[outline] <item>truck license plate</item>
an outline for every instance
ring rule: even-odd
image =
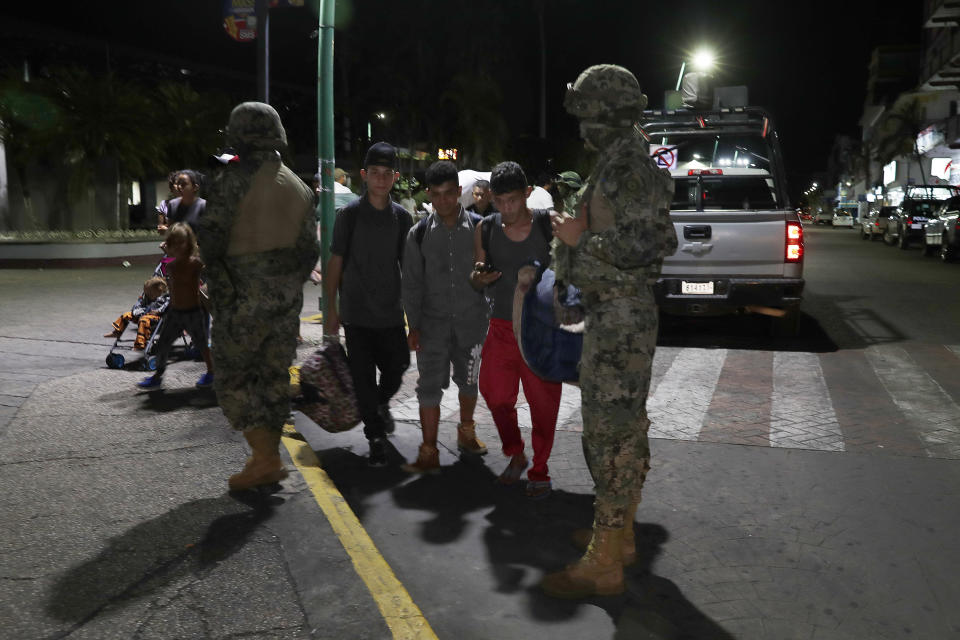
[[[681,294],[701,294],[710,295],[714,294],[714,282],[693,282],[681,281]]]
[[[910,225],[911,229],[920,229],[922,228],[922,224],[918,223],[914,223]]]

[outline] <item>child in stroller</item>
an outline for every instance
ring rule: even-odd
[[[104,335],[104,337],[120,338],[126,327],[132,321],[137,321],[137,336],[134,343],[133,349],[139,351],[145,350],[148,342],[162,314],[169,304],[166,279],[154,275],[144,283],[142,294],[130,311],[124,313],[113,322],[113,331]]]

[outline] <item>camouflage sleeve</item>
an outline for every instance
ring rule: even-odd
[[[640,162],[628,158],[610,163],[598,183],[598,191],[614,211],[615,225],[600,232],[585,231],[577,248],[621,270],[633,269],[657,262],[675,251],[677,246],[676,235],[669,217],[669,205],[673,191],[673,180],[653,166],[648,157],[642,157]]]
[[[226,168],[217,175],[212,185],[204,214],[197,223],[198,244],[203,262],[210,267],[226,256],[238,206],[248,188],[249,182],[237,171],[232,168]]]
[[[315,266],[320,254],[320,247],[317,239],[316,222],[313,212],[312,202],[305,210],[301,227],[295,246],[298,261],[302,277],[305,281]]]

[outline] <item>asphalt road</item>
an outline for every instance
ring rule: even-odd
[[[807,226],[806,285],[800,336],[773,339],[765,317],[664,319],[649,403],[654,461],[637,522],[640,561],[629,573],[627,595],[566,604],[543,597],[535,585],[541,576],[576,558],[568,532],[591,521],[591,483],[580,452],[578,395],[566,386],[551,467],[556,492],[536,504],[491,482],[504,464],[486,408],[478,408],[479,433],[492,452],[480,461],[455,457],[455,393],[445,395],[441,433],[443,474],[409,479],[396,465],[414,456],[418,440],[413,368],[393,404],[398,423],[390,468],[370,471],[361,433],[327,434],[298,414],[297,428],[424,619],[438,638],[710,638],[831,639],[960,637],[957,530],[960,475],[960,266],[859,239],[855,231]],[[240,502],[224,493],[225,478],[243,462],[241,439],[228,430],[211,394],[190,388],[201,366],[188,361],[171,365],[170,390],[158,396],[131,391],[140,373],[105,369],[108,322],[131,305],[146,274],[118,267],[92,270],[0,271],[0,460],[5,486],[0,553],[0,636],[21,638],[236,638],[406,638],[380,609],[356,562],[297,472],[268,504]],[[307,284],[304,316],[315,313],[317,288]],[[304,323],[304,337],[317,337],[317,325]]]

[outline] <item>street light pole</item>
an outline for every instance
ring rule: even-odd
[[[335,156],[333,114],[334,40],[335,0],[320,0],[318,50],[318,150],[321,191],[319,205],[321,256],[321,272],[326,279],[326,268],[330,255],[330,248],[335,214],[334,205],[334,180]],[[329,299],[321,291],[320,304],[321,313],[325,319],[328,307],[335,302]]]
[[[684,74],[686,62],[685,63],[685,59],[682,63],[675,90],[679,91],[681,86],[682,80]]]
[[[539,30],[541,50],[540,71],[540,110],[539,135],[541,139],[546,139],[546,47],[544,21],[544,8],[545,0],[537,0],[537,5],[539,21]]]
[[[259,101],[269,104],[269,13],[268,0],[255,0],[255,12],[257,20],[257,85]]]

